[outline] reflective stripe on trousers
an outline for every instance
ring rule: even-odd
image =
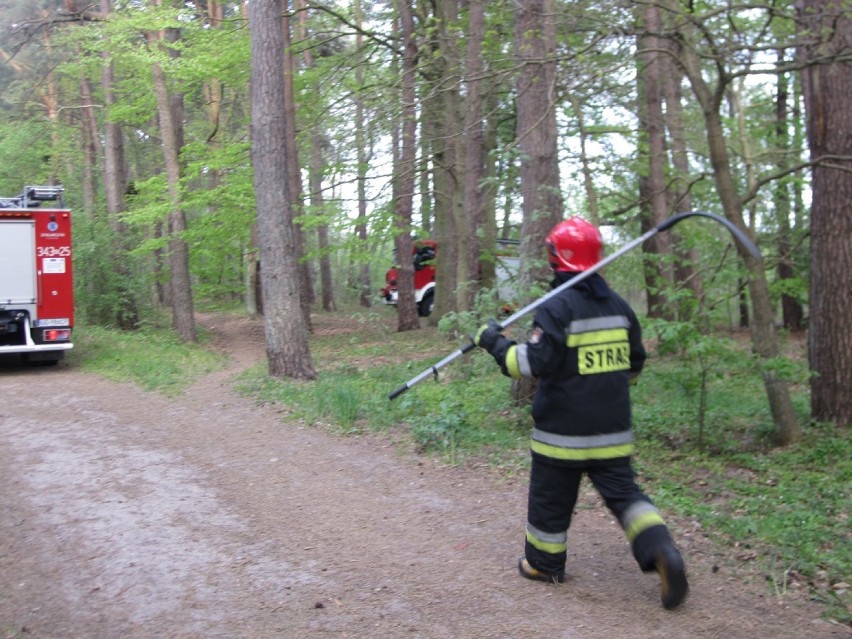
[[[555,459],[580,461],[602,459],[626,458],[631,456],[634,450],[632,432],[628,430],[609,434],[585,436],[566,436],[540,430],[536,428],[533,432],[530,446],[532,451],[546,457]]]

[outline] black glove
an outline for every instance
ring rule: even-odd
[[[502,336],[502,327],[493,318],[488,320],[488,323],[480,327],[473,340],[474,344],[482,348],[492,354],[492,350]]]

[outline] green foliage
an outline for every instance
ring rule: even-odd
[[[748,374],[751,362],[750,358],[738,352],[732,340],[701,332],[693,322],[682,322],[653,319],[646,323],[648,334],[656,337],[657,345],[656,351],[658,355],[677,354],[681,362],[685,364],[685,373],[682,367],[678,367],[677,375],[668,381],[669,387],[678,388],[694,406],[697,429],[697,444],[699,448],[703,447],[708,403],[708,394],[711,390],[713,381],[725,376],[732,376],[736,374]]]
[[[116,381],[134,383],[146,389],[169,395],[179,394],[199,376],[216,370],[224,364],[224,356],[207,351],[202,345],[180,341],[170,330],[154,327],[132,332],[125,332],[94,326],[78,325],[74,334],[75,347],[69,355],[69,363],[87,372],[91,372]]]
[[[26,185],[39,184],[47,184],[50,173],[50,160],[53,153],[49,128],[45,122],[34,121],[6,123],[0,120],[0,197],[13,197],[21,194]]]
[[[808,299],[808,289],[807,272],[801,275],[784,279],[780,279],[773,281],[770,285],[770,293],[774,299],[779,299],[783,294],[791,297],[801,304],[806,304]]]
[[[319,371],[319,380],[309,383],[270,379],[261,368],[253,368],[240,376],[239,388],[262,399],[285,405],[293,418],[345,432],[388,431],[403,425],[421,450],[441,452],[456,461],[467,455],[484,454],[505,461],[508,447],[516,447],[523,437],[518,427],[523,414],[513,409],[505,392],[507,385],[489,356],[478,353],[469,358],[477,374],[463,368],[449,371],[433,384],[423,383],[417,390],[391,402],[387,394],[434,362],[440,348],[451,346],[430,328],[402,335],[389,329],[387,313],[353,316],[345,332],[322,336],[323,328],[319,327],[311,348]],[[471,407],[470,399],[474,395],[483,399]]]
[[[132,244],[134,235],[130,229],[122,236],[118,237],[104,215],[90,217],[83,214],[75,214],[73,220],[74,235],[75,305],[79,322],[104,326],[136,327],[141,322],[152,317],[154,310],[148,301],[148,287],[150,283],[150,273],[142,258],[127,253],[119,255],[119,246]]]
[[[454,401],[445,400],[440,402],[436,413],[422,415],[418,414],[409,419],[414,440],[425,450],[436,450],[444,454],[453,463],[457,462],[457,454],[458,441],[462,432],[470,428],[467,413],[462,405]]]
[[[750,450],[747,445],[720,455],[694,452],[685,455],[658,441],[644,441],[637,463],[640,474],[658,504],[666,511],[676,512],[698,520],[705,530],[714,531],[719,540],[727,544],[729,559],[757,563],[756,568],[764,572],[775,594],[782,594],[792,580],[811,588],[815,597],[828,605],[828,612],[842,621],[849,622],[849,596],[834,590],[833,585],[848,580],[852,566],[852,546],[848,520],[852,509],[852,441],[847,430],[826,425],[815,424],[806,429],[804,439],[796,445],[781,449]]]

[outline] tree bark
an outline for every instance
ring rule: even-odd
[[[521,262],[520,285],[530,296],[536,289],[535,284],[549,279],[549,269],[544,250],[546,234],[563,218],[563,202],[560,188],[557,143],[555,80],[555,20],[552,0],[518,0],[515,4],[514,47],[520,71],[517,80],[517,140],[522,153],[520,170],[523,214],[521,237]]]
[[[297,72],[297,63],[291,51],[290,22],[286,10],[280,19],[284,46],[283,62],[284,80],[285,137],[287,190],[292,219],[296,220],[303,212],[303,192],[297,140],[297,110],[293,80]],[[293,248],[297,259],[297,265],[300,281],[299,291],[304,324],[311,330],[310,308],[315,299],[313,283],[308,263],[304,258],[304,240],[301,228],[297,223],[293,225],[295,243]],[[288,0],[282,0],[282,9],[288,9]]]
[[[103,159],[102,170],[108,222],[113,236],[111,246],[114,256],[113,263],[118,274],[119,295],[112,320],[118,328],[128,330],[137,328],[140,320],[139,311],[139,301],[130,289],[131,277],[127,256],[129,250],[126,224],[120,219],[120,215],[125,209],[125,194],[127,190],[127,170],[124,149],[124,141],[121,126],[109,118],[109,111],[116,103],[114,88],[114,68],[108,52],[103,52],[102,57],[104,62],[101,73],[101,87],[103,95],[104,107],[103,142]],[[100,10],[105,16],[111,12],[111,0],[100,0]]]
[[[668,204],[666,180],[666,147],[663,108],[663,83],[662,42],[658,35],[662,29],[660,10],[656,4],[650,3],[638,7],[641,34],[637,43],[637,54],[639,66],[637,75],[638,95],[640,172],[639,179],[641,226],[643,234],[668,218]],[[671,239],[669,234],[663,233],[654,236],[643,244],[644,260],[643,264],[648,316],[665,318],[671,320],[675,317],[667,291],[673,287],[674,281],[671,263]]]
[[[464,186],[461,176],[463,160],[461,137],[462,124],[457,83],[459,64],[455,49],[450,46],[451,35],[447,27],[457,19],[457,3],[453,0],[442,0],[435,3],[435,14],[427,24],[426,52],[421,58],[427,61],[422,71],[425,80],[422,101],[422,131],[425,146],[431,149],[433,191],[434,195],[433,236],[437,241],[435,309],[428,319],[429,324],[435,326],[446,313],[459,310],[460,274],[466,272],[466,263],[462,272],[463,258],[460,247],[460,239],[464,234],[460,213],[463,204]]]
[[[794,244],[791,226],[792,202],[792,192],[789,178],[782,178],[776,182],[773,192],[773,200],[777,226],[777,244],[778,256],[777,277],[781,283],[793,281],[796,276],[795,261],[792,248]],[[777,75],[776,88],[775,131],[776,145],[782,152],[778,154],[776,166],[780,172],[788,169],[791,149],[789,136],[790,122],[788,104],[788,74],[780,71]],[[791,331],[800,331],[804,329],[804,311],[797,299],[787,291],[781,293],[781,306],[783,326]],[[779,65],[784,63],[784,51],[778,50]]]
[[[459,13],[459,0],[439,0],[435,5],[441,63],[441,73],[436,89],[440,97],[439,118],[440,144],[444,144],[442,187],[445,196],[436,202],[436,227],[441,228],[452,227],[451,233],[443,233],[443,247],[438,246],[442,256],[438,261],[436,280],[443,283],[443,274],[452,275],[445,280],[453,284],[448,292],[452,311],[467,310],[469,301],[468,293],[470,284],[468,259],[471,231],[465,206],[465,153],[463,104],[459,81],[463,68],[461,51],[455,31],[458,27]],[[431,324],[436,326],[443,313],[442,309],[428,318]],[[437,218],[445,214],[449,219],[442,224]],[[443,202],[444,206],[439,208],[437,202]]]
[[[300,282],[292,206],[288,194],[285,138],[287,133],[284,104],[284,39],[281,24],[281,0],[253,0],[249,4],[249,20],[252,62],[251,79],[252,147],[260,252],[267,357],[270,376],[309,380],[316,377],[312,362],[300,294]]]
[[[485,137],[483,113],[483,78],[484,62],[482,56],[484,34],[485,0],[470,0],[469,10],[465,75],[466,96],[465,101],[465,120],[464,127],[466,144],[464,182],[464,210],[467,216],[467,226],[469,234],[466,250],[465,262],[467,266],[466,281],[467,298],[465,308],[472,309],[480,284],[480,272],[481,238],[478,233],[485,230],[485,215],[482,183],[485,177],[486,160],[485,153]]]
[[[355,138],[357,161],[356,177],[357,185],[358,214],[355,232],[359,240],[361,250],[366,251],[368,246],[366,181],[367,173],[367,160],[366,137],[364,133],[364,100],[360,93],[355,94]],[[370,308],[372,304],[370,266],[368,260],[361,260],[358,282],[359,302],[362,307]],[[360,0],[355,0],[354,9],[356,25],[361,29],[363,21],[362,5]],[[360,63],[355,70],[356,84],[360,92],[363,85],[363,72]],[[356,49],[360,52],[363,47],[363,36],[359,31],[356,36]]]
[[[98,166],[97,157],[97,145],[98,128],[94,112],[91,81],[88,77],[80,77],[80,95],[82,104],[81,113],[81,138],[80,143],[82,147],[84,160],[82,194],[83,206],[85,213],[91,217],[95,216],[95,199],[97,191],[97,182],[96,178]]]
[[[197,337],[195,325],[189,265],[189,251],[186,242],[182,236],[186,229],[186,220],[181,201],[180,188],[181,169],[179,155],[182,138],[182,125],[175,108],[179,103],[168,89],[166,77],[161,64],[156,61],[152,66],[153,85],[158,107],[158,115],[171,209],[168,220],[169,247],[168,260],[170,275],[171,301],[173,314],[173,325],[178,335],[185,341],[196,341]],[[167,37],[165,33],[148,32],[146,36],[153,49]]]
[[[309,171],[310,199],[312,214],[325,217],[325,205],[322,188],[323,175],[325,170],[325,163],[323,150],[327,143],[327,139],[321,129],[321,123],[319,119],[312,123],[310,132],[311,148],[311,161]],[[322,221],[317,228],[317,238],[319,251],[321,295],[322,307],[325,311],[336,311],[336,305],[334,300],[333,283],[329,250],[329,237],[328,224]],[[297,35],[300,40],[305,41],[308,37],[308,29],[307,24],[308,12],[303,0],[297,0],[296,5],[299,17]],[[308,46],[303,51],[304,64],[306,69],[314,69],[315,63],[312,48]]]
[[[670,39],[661,43],[671,54],[660,59],[663,66],[663,90],[666,109],[665,119],[666,127],[669,133],[672,173],[672,181],[667,191],[671,201],[669,209],[677,213],[685,213],[693,210],[692,199],[689,183],[690,167],[683,108],[683,99],[681,87],[683,76],[682,70],[675,62],[678,48]],[[672,229],[670,241],[676,256],[675,273],[675,282],[690,289],[699,308],[703,305],[704,295],[701,275],[697,265],[701,262],[698,252],[695,248],[683,249],[677,230]],[[695,313],[693,305],[681,304],[679,310],[679,318],[686,320],[692,319]]]
[[[596,226],[600,226],[600,217],[597,192],[595,188],[592,169],[588,151],[589,134],[587,129],[582,106],[579,99],[574,95],[568,95],[568,100],[577,122],[577,133],[580,150],[579,158],[583,179],[586,202],[585,210],[589,217],[589,221]]]
[[[519,279],[520,288],[530,301],[541,289],[540,284],[551,277],[545,251],[545,240],[548,233],[563,217],[563,204],[559,176],[555,103],[555,24],[552,0],[518,0],[515,4],[514,46],[520,72],[517,78],[517,140],[522,153],[520,172],[523,214],[520,246],[521,260]],[[535,382],[526,377],[512,384],[512,396],[520,404],[526,404],[533,395]]]
[[[852,111],[849,106],[852,99],[852,69],[848,63],[834,60],[841,51],[848,56],[852,35],[852,19],[845,4],[834,0],[801,0],[798,6],[804,35],[810,42],[799,53],[808,64],[802,75],[806,112],[807,135],[812,158],[817,163],[813,169],[812,189],[810,262],[811,266],[810,293],[809,352],[811,372],[811,414],[813,419],[843,425],[852,425],[852,283],[852,217],[849,210],[852,192]]]
[[[400,275],[398,283],[398,323],[397,330],[401,332],[420,328],[416,306],[412,303],[414,299],[413,282],[412,241],[411,235],[416,159],[416,120],[415,81],[417,49],[415,39],[412,9],[408,0],[402,0],[399,4],[399,11],[403,48],[402,71],[402,98],[400,152],[400,157],[395,178],[397,186],[395,206],[397,233],[396,244],[400,265]]]

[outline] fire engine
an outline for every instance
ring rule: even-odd
[[[435,291],[437,242],[426,238],[425,240],[415,240],[413,244],[414,280],[415,298],[419,315],[423,317],[429,316],[433,312]],[[498,292],[501,300],[510,301],[515,297],[513,282],[519,271],[520,260],[517,254],[519,240],[497,239],[498,253],[496,263],[496,272]],[[386,273],[386,286],[380,290],[383,303],[396,306],[398,295],[397,289],[398,267],[393,266]]]
[[[62,203],[62,186],[27,186],[18,197],[0,197],[0,354],[19,354],[26,362],[56,364],[73,345],[70,339],[74,323],[71,227],[71,213]],[[40,208],[44,202],[56,202],[55,207]]]
[[[415,298],[419,315],[425,317],[430,315],[434,307],[434,295],[436,268],[435,263],[437,244],[436,240],[415,240],[413,244],[414,280]],[[397,289],[398,267],[394,266],[386,272],[386,286],[380,291],[384,304],[396,305],[398,294]]]

